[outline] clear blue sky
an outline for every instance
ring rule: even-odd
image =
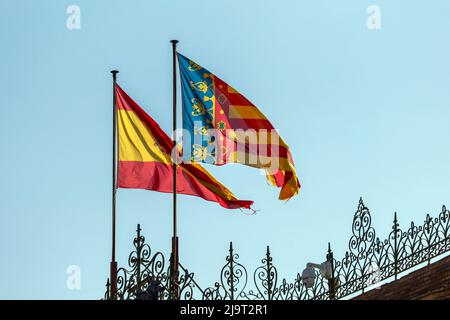
[[[254,200],[258,215],[248,216],[193,197],[179,196],[179,232],[182,263],[194,272],[203,286],[211,285],[217,280],[231,239],[250,273],[259,264],[269,243],[281,277],[294,278],[308,261],[323,262],[328,240],[332,243],[336,257],[341,257],[348,245],[353,215],[360,195],[371,210],[375,227],[383,237],[389,232],[394,211],[398,212],[402,227],[411,221],[422,222],[426,213],[437,214],[450,197],[449,149],[450,89],[450,2],[446,1],[323,1],[105,1],[11,1],[0,0],[0,85],[1,89],[0,146],[0,298],[98,299],[102,297],[110,260],[111,122],[112,95],[110,69],[120,69],[119,84],[169,133],[171,126],[171,38],[180,40],[179,51],[198,62],[243,93],[265,113],[291,148],[302,187],[301,194],[287,203],[277,200],[278,190],[269,186],[258,170],[236,165],[208,168],[240,198]],[[118,263],[125,266],[131,248],[136,223],[140,223],[153,249],[169,253],[171,226],[171,195],[141,190],[118,190]],[[79,264],[81,271],[81,290],[68,290],[66,286],[66,267]],[[71,3],[81,7],[81,30],[68,30],[66,9]],[[381,30],[368,30],[366,8],[373,3],[381,8]]]

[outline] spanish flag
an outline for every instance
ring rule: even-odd
[[[178,53],[178,59],[181,77],[183,110],[183,129],[190,133],[189,150],[183,150],[184,157],[189,156],[192,161],[221,165],[228,163],[238,163],[265,170],[267,179],[270,184],[281,188],[279,199],[286,200],[299,193],[300,187],[296,172],[292,155],[288,146],[279,135],[272,124],[258,108],[239,92],[218,77],[188,58]]]
[[[134,188],[151,190],[168,193],[173,192],[173,164],[171,156],[173,142],[150,116],[141,108],[116,84],[115,88],[118,128],[118,172],[117,183],[119,188]],[[237,199],[230,190],[229,190],[198,164],[186,164],[182,163],[177,166],[177,193],[200,197],[209,201],[217,202],[222,206],[229,209],[242,208],[250,208],[254,201],[242,201]]]

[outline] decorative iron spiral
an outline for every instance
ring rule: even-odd
[[[240,296],[242,292],[245,288],[247,284],[247,271],[245,267],[237,261],[239,258],[239,254],[232,252],[227,256],[226,260],[227,262],[224,266],[221,271],[220,283],[227,293],[225,298],[233,299]]]

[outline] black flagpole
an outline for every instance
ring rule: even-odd
[[[177,300],[179,295],[178,280],[178,247],[176,206],[177,202],[177,192],[176,188],[177,184],[177,165],[175,159],[173,159],[173,234],[172,241],[171,278],[171,289],[172,299]],[[173,136],[173,145],[174,151],[173,153],[175,157],[178,155],[176,151],[176,139],[175,134],[177,127],[177,116],[176,99],[177,95],[176,86],[176,46],[179,40],[171,40],[172,45],[173,59]]]
[[[117,189],[116,180],[116,138],[117,132],[116,128],[117,124],[116,115],[116,95],[115,90],[117,73],[120,72],[116,70],[112,70],[113,84],[113,139],[112,162],[112,256],[110,266],[110,279],[111,291],[110,298],[114,300],[117,298],[117,264],[115,256],[115,249],[116,227],[116,193]]]

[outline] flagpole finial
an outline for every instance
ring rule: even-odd
[[[115,82],[117,74],[118,73],[120,72],[117,70],[112,70],[110,71],[113,76],[113,79]]]
[[[170,41],[173,45],[176,45],[179,41],[175,39],[174,39]]]

